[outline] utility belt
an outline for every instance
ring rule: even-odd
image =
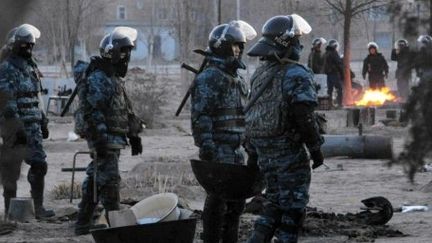
[[[27,109],[31,108],[40,106],[39,105],[39,102],[32,102],[30,103],[18,103],[17,106],[19,109],[25,108]]]
[[[215,128],[219,128],[240,127],[244,127],[245,125],[244,115],[243,108],[229,108],[225,109],[216,109],[216,110],[212,112],[211,116],[213,121],[213,127]]]
[[[18,92],[16,95],[17,98],[31,98],[36,97],[38,96],[38,92]]]

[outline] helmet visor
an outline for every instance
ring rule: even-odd
[[[28,24],[24,24],[16,28],[14,35],[14,39],[16,40],[17,39],[25,40],[25,42],[34,43],[35,43],[36,39],[40,38],[41,33],[39,30],[39,29],[32,25]]]
[[[112,40],[122,39],[126,38],[130,39],[131,42],[133,42],[137,39],[137,35],[138,33],[136,29],[129,27],[116,27],[112,32],[111,36]]]
[[[253,27],[251,25],[244,21],[240,20],[237,20],[233,21],[229,22],[231,23],[226,24],[222,33],[218,40],[218,42],[223,41],[221,40],[226,40],[226,36],[231,36],[232,39],[237,42],[241,42],[245,43],[246,41],[254,39],[257,35],[257,33]]]
[[[296,14],[293,14],[289,16],[291,16],[293,20],[293,26],[292,31],[293,31],[295,35],[300,35],[309,34],[312,30],[312,29],[308,22],[302,17]]]
[[[246,39],[246,40],[250,40],[254,39],[257,35],[257,33],[256,31],[251,25],[244,21],[240,20],[234,20],[236,21],[231,21],[228,25],[229,27],[233,27],[238,29],[242,32]]]

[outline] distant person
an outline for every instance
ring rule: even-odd
[[[369,42],[368,47],[369,55],[364,59],[362,73],[363,79],[366,79],[366,74],[368,74],[369,88],[376,89],[380,88],[385,87],[385,83],[384,79],[388,77],[389,68],[387,62],[382,54],[378,52],[379,48],[377,43],[373,42]]]
[[[312,43],[311,53],[309,54],[308,61],[308,67],[312,69],[313,73],[318,74],[322,73],[322,69],[324,62],[323,54],[321,50],[322,46],[326,44],[328,42],[322,37],[318,38],[315,38]]]
[[[411,71],[413,67],[413,62],[412,53],[409,48],[408,41],[404,39],[399,39],[401,40],[396,41],[392,50],[391,55],[391,60],[397,61],[397,65],[396,74],[398,93],[401,98],[405,101],[409,94],[409,86],[411,79]]]
[[[324,60],[323,71],[327,76],[327,92],[330,104],[333,104],[333,90],[335,87],[337,92],[336,103],[339,108],[342,106],[343,94],[343,82],[344,78],[343,71],[343,63],[341,58],[338,52],[339,45],[338,41],[333,39],[328,42],[326,47],[326,51],[324,55]]]

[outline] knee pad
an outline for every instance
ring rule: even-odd
[[[36,176],[45,176],[47,173],[48,167],[46,162],[42,162],[44,163],[36,163],[31,165],[29,172],[30,173]]]
[[[37,181],[39,179],[43,178],[47,173],[47,163],[45,162],[43,163],[38,163],[32,164],[28,172],[27,178],[30,183]]]

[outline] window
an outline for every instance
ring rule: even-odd
[[[389,20],[389,16],[387,12],[387,8],[384,6],[374,6],[370,8],[368,12],[369,16],[369,19],[373,21],[387,21]]]
[[[117,8],[117,19],[120,20],[125,20],[126,18],[126,10],[125,6],[119,5]]]
[[[391,48],[392,46],[392,36],[390,32],[377,32],[375,36],[375,40],[379,47],[382,48]]]
[[[162,20],[167,19],[168,15],[168,10],[165,8],[161,8],[160,10],[159,8],[158,14],[158,18]]]

